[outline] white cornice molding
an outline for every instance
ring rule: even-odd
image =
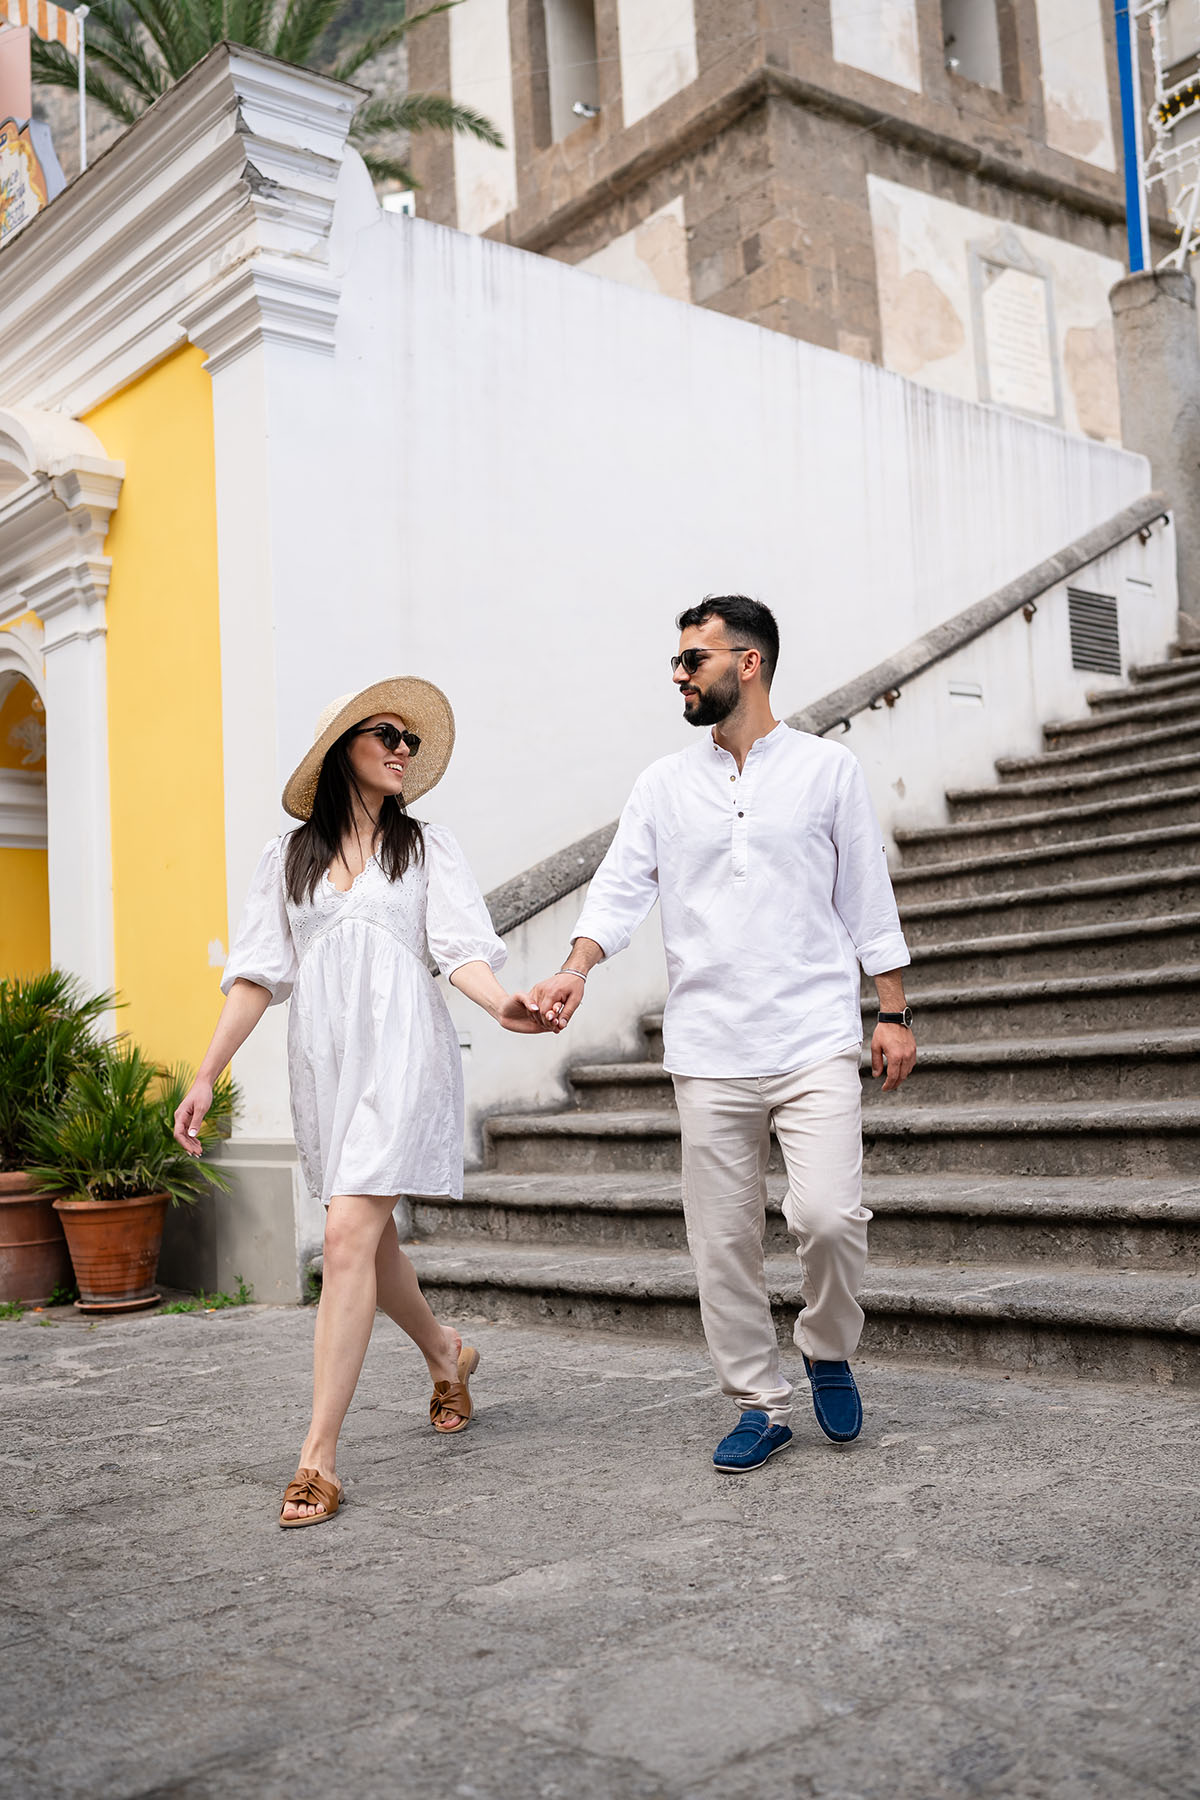
[[[0,848],[46,849],[47,844],[46,775],[25,770],[0,769]]]
[[[82,414],[191,338],[211,355],[225,361],[252,342],[274,337],[328,354],[338,289],[328,270],[328,246],[337,180],[347,133],[363,90],[224,43],[179,81],[56,200],[0,250],[0,403]],[[262,302],[262,326],[229,315]],[[212,344],[200,334],[203,325],[215,333]],[[241,272],[262,262],[262,275]]]
[[[122,465],[96,462],[86,469],[36,475],[0,508],[0,623],[33,610],[46,628],[44,654],[79,631],[90,637],[103,631],[103,611],[112,565],[104,550],[110,520],[117,503],[123,475]],[[80,607],[78,621],[69,625],[63,617],[64,609]]]
[[[246,262],[180,312],[180,320],[192,340],[207,350],[206,368],[215,373],[245,351],[267,341],[297,345],[325,355],[333,356],[340,285],[316,268],[305,270],[278,257],[260,256]]]

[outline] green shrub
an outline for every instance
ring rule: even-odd
[[[62,971],[51,970],[28,979],[0,979],[0,1170],[14,1171],[26,1168],[31,1160],[34,1128],[38,1118],[54,1110],[74,1073],[97,1066],[102,1051],[95,1034],[98,1021],[115,1003],[112,994],[86,995],[80,983]]]
[[[172,1137],[173,1118],[192,1080],[185,1068],[161,1069],[129,1042],[100,1046],[91,1065],[74,1071],[54,1113],[33,1120],[30,1172],[42,1188],[57,1197],[117,1201],[166,1191],[174,1204],[195,1202],[210,1185],[228,1190],[226,1175],[189,1155]],[[237,1104],[233,1083],[227,1075],[215,1085],[213,1105],[198,1135],[205,1150],[228,1134]]]

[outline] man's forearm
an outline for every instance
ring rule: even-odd
[[[903,1012],[906,1005],[902,968],[874,975],[873,979],[878,998],[879,1010],[889,1012]]]
[[[565,971],[574,968],[585,975],[605,958],[605,952],[596,940],[586,937],[579,937],[574,939],[567,957],[562,966]]]

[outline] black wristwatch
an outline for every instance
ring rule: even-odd
[[[904,1026],[911,1030],[914,1016],[911,1008],[906,1005],[902,1012],[888,1012],[880,1011],[877,1016],[877,1022]]]

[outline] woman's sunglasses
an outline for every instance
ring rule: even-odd
[[[362,727],[354,731],[351,735],[372,735],[380,740],[389,754],[394,754],[402,744],[406,746],[411,756],[415,756],[420,748],[421,740],[418,735],[406,730],[401,730],[387,723],[372,726]]]

